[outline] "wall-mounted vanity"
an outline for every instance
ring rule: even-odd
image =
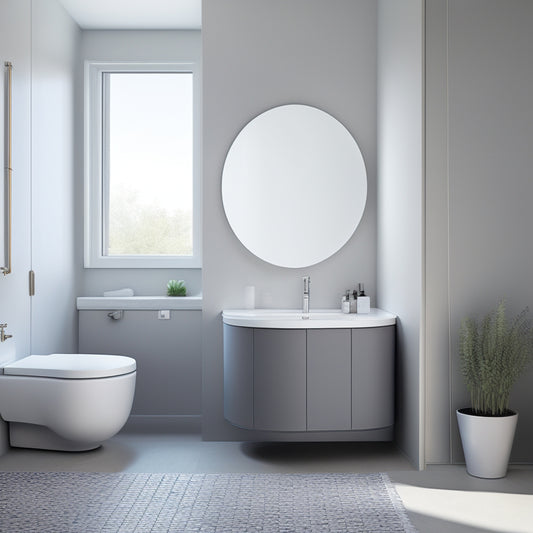
[[[234,426],[253,430],[282,432],[290,438],[292,433],[319,440],[391,440],[394,420],[394,387],[395,315],[376,309],[365,315],[344,314],[336,310],[301,312],[300,311],[264,310],[224,311],[224,415]],[[327,113],[311,106],[292,104],[272,108],[254,118],[237,135],[226,157],[222,179],[222,200],[229,225],[244,247],[261,259],[278,267],[301,268],[317,264],[336,254],[351,238],[363,217],[367,196],[367,173],[361,150],[350,132],[336,119]]]
[[[335,310],[312,311],[307,319],[298,311],[276,310],[240,310],[223,312],[224,342],[224,413],[227,420],[239,427],[259,430],[293,432],[321,432],[356,431],[362,434],[393,427],[394,420],[394,389],[395,315],[373,308],[370,314],[362,315],[355,314],[347,315]],[[377,432],[375,439],[365,436],[364,440],[385,440]]]

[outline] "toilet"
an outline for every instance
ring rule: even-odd
[[[0,366],[0,417],[8,423],[10,445],[16,447],[68,451],[84,451],[97,448],[121,429],[129,417],[134,397],[136,374],[136,360],[130,357],[114,355],[86,354],[52,354],[48,355],[32,355]]]

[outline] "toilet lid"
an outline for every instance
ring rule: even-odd
[[[3,366],[4,374],[23,376],[48,377],[71,379],[82,379],[111,377],[130,373],[136,370],[136,361],[132,357],[113,355],[89,354],[51,354],[49,355],[32,355]]]

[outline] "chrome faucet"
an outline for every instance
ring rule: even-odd
[[[304,315],[309,313],[310,293],[310,276],[306,276],[302,278],[303,280],[303,311]],[[304,317],[307,318],[309,317]]]
[[[13,337],[12,336],[5,333],[5,328],[7,328],[7,323],[5,324],[0,324],[0,342],[4,342],[6,340]]]

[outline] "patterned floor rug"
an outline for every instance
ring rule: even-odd
[[[13,533],[97,533],[169,532],[238,533],[258,532],[267,533],[299,533],[415,532],[400,500],[387,474],[193,474],[75,473],[0,472],[0,532]]]

